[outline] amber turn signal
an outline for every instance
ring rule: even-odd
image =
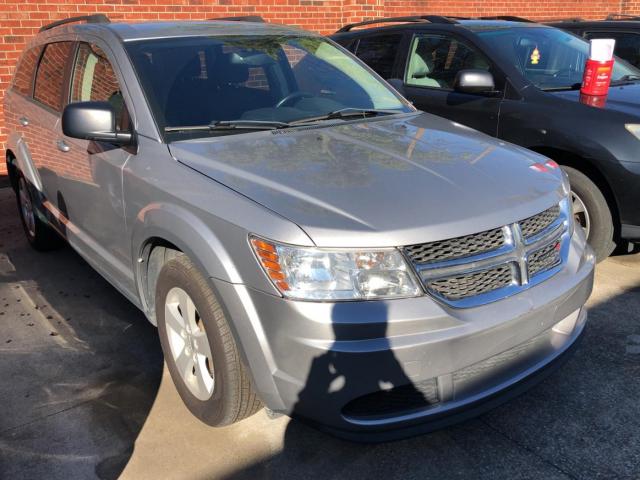
[[[281,291],[287,291],[291,288],[286,281],[286,277],[280,265],[277,250],[273,244],[257,238],[251,238],[251,243],[259,261],[266,273],[275,284]]]

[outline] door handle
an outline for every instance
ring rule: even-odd
[[[56,143],[58,150],[62,151],[63,152],[69,152],[70,150],[70,146],[63,140],[58,140]]]
[[[19,118],[19,121],[22,126],[28,126],[29,124],[29,119],[23,116]]]

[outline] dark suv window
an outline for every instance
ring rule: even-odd
[[[392,34],[388,35],[373,36],[361,38],[357,46],[356,55],[378,73],[382,78],[387,79],[392,78],[393,74],[393,68],[397,50],[402,38],[402,34]]]
[[[442,35],[424,35],[415,37],[412,45],[406,75],[406,83],[410,85],[446,89],[452,89],[455,78],[458,72],[465,69],[473,69],[490,70],[490,62],[476,49],[459,41],[455,38]]]
[[[628,32],[587,32],[584,36],[588,39],[611,38],[616,40],[615,50],[615,54],[637,67],[640,67],[640,34]]]
[[[106,55],[98,46],[81,43],[78,49],[72,75],[70,102],[97,101],[106,101],[112,105],[116,113],[116,129],[121,130],[129,130],[129,118],[119,84],[113,68]]]
[[[62,90],[66,63],[71,53],[73,42],[59,42],[48,44],[46,47],[37,71],[35,83],[34,98],[45,105],[57,111],[62,111]]]
[[[42,50],[41,45],[28,50],[24,55],[15,73],[13,83],[13,88],[19,93],[26,96],[31,96],[32,92],[32,84],[36,66]]]

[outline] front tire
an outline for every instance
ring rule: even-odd
[[[222,426],[232,424],[257,412],[262,406],[254,390],[247,370],[242,361],[223,309],[207,281],[187,256],[181,254],[166,262],[160,273],[156,286],[156,312],[159,334],[167,366],[177,390],[188,409],[200,420],[211,426]]]
[[[588,242],[594,251],[598,262],[605,260],[615,249],[613,217],[607,201],[599,188],[585,175],[574,168],[563,166],[563,170],[567,173],[570,181],[573,208],[576,226],[584,229]]]

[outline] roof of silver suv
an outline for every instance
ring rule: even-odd
[[[208,21],[162,22],[127,23],[99,23],[73,24],[72,28],[83,31],[93,31],[107,29],[113,32],[124,41],[131,41],[147,39],[195,36],[226,35],[234,34],[241,35],[254,35],[303,34],[307,36],[321,36],[310,32],[301,30],[297,28],[282,25],[258,22],[212,20]]]

